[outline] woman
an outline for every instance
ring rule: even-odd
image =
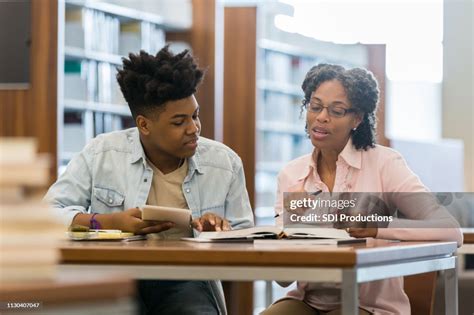
[[[392,149],[375,144],[375,114],[379,98],[378,84],[372,74],[366,70],[357,68],[348,70],[339,65],[319,64],[311,69],[307,74],[302,85],[305,96],[303,107],[307,110],[306,119],[306,130],[314,148],[313,152],[290,162],[279,174],[277,198],[275,209],[278,215],[277,224],[282,224],[283,192],[313,192],[321,190],[327,192],[427,192],[428,190],[408,167],[400,154]],[[288,293],[287,297],[275,303],[262,313],[266,315],[281,314],[340,314],[340,289],[338,285],[325,283],[305,283],[299,282],[296,289]],[[369,282],[360,285],[360,314],[410,314],[410,306],[408,298],[403,290],[403,278],[393,278],[386,280]],[[438,229],[404,229],[389,225],[389,228],[350,228],[349,233],[355,237],[370,237],[386,239],[413,240],[432,240],[455,241],[462,245],[462,234],[454,219],[448,223],[451,228],[445,229],[440,234]],[[407,218],[420,219],[420,217],[411,213],[403,213]]]

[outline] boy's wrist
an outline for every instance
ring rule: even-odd
[[[87,227],[91,226],[90,225],[90,220],[92,216],[91,214],[83,213],[77,213],[74,217],[71,223],[71,225],[79,225]]]
[[[100,224],[100,229],[119,229],[124,230],[121,226],[121,221],[117,217],[117,213],[105,214],[94,214],[78,213],[73,219],[71,225],[75,224],[79,225],[86,226],[92,229],[91,220],[93,216],[96,221]]]
[[[114,214],[96,214],[95,216],[95,220],[99,223],[102,229],[120,229],[120,227],[115,224],[114,219]]]
[[[102,229],[102,224],[98,221],[97,217],[98,213],[93,213],[89,221],[89,227],[92,229]]]

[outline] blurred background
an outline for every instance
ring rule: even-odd
[[[304,132],[304,115],[301,111],[302,91],[300,87],[305,74],[312,66],[322,62],[340,64],[346,67],[363,67],[373,71],[380,85],[381,97],[378,113],[378,143],[398,149],[412,168],[431,190],[441,192],[474,192],[473,14],[473,0],[367,0],[359,1],[337,0],[266,0],[259,1],[213,0],[0,0],[0,96],[1,116],[0,137],[34,137],[40,153],[49,153],[52,163],[50,182],[54,181],[70,160],[91,139],[101,133],[132,127],[134,122],[114,78],[122,57],[142,49],[154,54],[168,42],[175,53],[189,48],[207,73],[196,97],[201,107],[202,135],[226,143],[242,157],[249,192],[257,224],[272,224],[277,173],[287,161],[311,152],[312,147]],[[282,289],[268,282],[225,283],[231,314],[258,313],[270,302],[284,294]],[[474,213],[463,215],[464,226],[474,226]]]

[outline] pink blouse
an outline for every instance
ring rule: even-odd
[[[414,173],[408,167],[402,156],[395,150],[379,145],[366,151],[362,150],[356,150],[350,139],[336,161],[336,176],[333,192],[427,192],[428,190]],[[359,284],[359,297],[360,307],[375,314],[410,314],[410,306],[408,298],[403,289],[403,278],[399,277]],[[276,224],[282,227],[283,193],[290,191],[305,191],[312,192],[320,190],[328,192],[328,188],[320,179],[311,153],[289,162],[281,171],[278,177],[278,186],[275,210],[278,215]],[[389,224],[388,228],[379,229],[376,238],[385,239],[428,241],[456,241],[460,247],[463,240],[463,236],[454,217],[450,223],[453,228],[444,228],[441,234],[439,229],[431,228],[417,229],[399,227],[404,225],[399,221],[395,220]],[[288,293],[287,297],[302,300],[313,307],[327,311],[340,308],[340,285],[331,283],[311,283],[297,282],[297,289]],[[421,219],[409,213],[403,213],[410,219]]]

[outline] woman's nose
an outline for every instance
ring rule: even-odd
[[[327,107],[323,107],[322,111],[320,113],[316,114],[316,119],[321,122],[327,122],[329,119],[329,114],[328,109]]]

